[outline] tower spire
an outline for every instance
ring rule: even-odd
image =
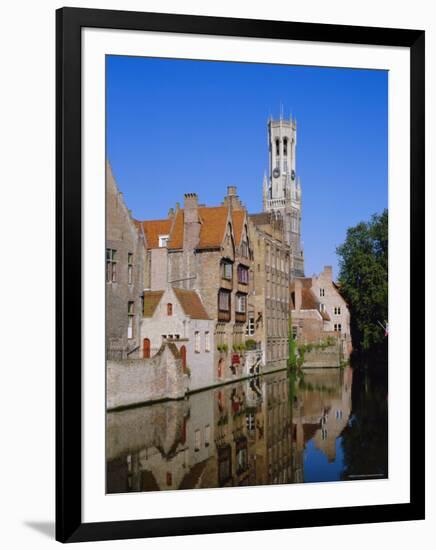
[[[284,119],[284,112],[283,103],[280,102],[280,113],[278,118],[268,120],[269,168],[268,173],[263,176],[262,196],[263,210],[271,213],[272,216],[279,216],[283,221],[283,229],[285,242],[290,246],[293,261],[292,276],[304,277],[304,259],[301,241],[301,217],[302,211],[301,182],[296,173],[296,153],[297,133],[296,122],[293,118],[292,113],[289,113],[289,118]]]

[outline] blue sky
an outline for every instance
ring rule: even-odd
[[[240,196],[250,213],[262,210],[262,176],[268,165],[267,138],[268,116],[279,117],[281,103],[286,117],[291,113],[297,120],[297,175],[301,178],[303,198],[302,236],[305,252],[306,276],[321,271],[324,265],[332,265],[337,276],[336,247],[344,241],[347,228],[387,208],[387,171],[388,167],[387,116],[388,73],[384,71],[142,58],[107,56],[107,150],[116,180],[134,217],[141,219],[165,218],[169,209],[178,201],[182,204],[184,192],[198,192],[201,204],[220,205],[228,185],[236,185]]]

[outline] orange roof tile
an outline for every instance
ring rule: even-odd
[[[135,223],[142,225],[147,241],[147,248],[159,248],[159,235],[169,235],[171,229],[172,221],[168,219],[166,220],[149,220]]]
[[[233,210],[232,213],[233,227],[235,238],[236,247],[240,244],[243,231],[243,227],[245,219],[245,210]]]
[[[213,248],[221,246],[224,238],[228,213],[228,208],[224,206],[218,207],[199,207],[198,209],[201,226],[200,231],[200,238],[198,248]],[[168,248],[173,249],[179,249],[183,248],[184,216],[184,209],[179,209],[176,214],[173,226],[170,234],[170,238],[168,244]]]
[[[144,302],[143,317],[152,317],[163,295],[164,291],[144,291],[143,298]]]
[[[320,311],[320,303],[311,288],[312,284],[312,279],[308,277],[304,278],[297,278],[302,283],[301,294],[301,310],[317,310],[320,314],[323,319],[329,321],[330,317],[326,311]],[[293,281],[290,286],[291,300],[291,307],[295,309],[295,297],[292,295],[295,294],[295,281]]]
[[[209,320],[209,317],[197,292],[193,290],[186,290],[179,288],[173,288],[175,294],[186,315],[190,316],[193,319],[198,319]]]

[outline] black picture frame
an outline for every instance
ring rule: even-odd
[[[425,32],[418,30],[380,28],[274,21],[71,8],[61,8],[56,12],[56,106],[57,254],[56,295],[57,299],[56,462],[56,539],[62,542],[72,542],[275,529],[301,527],[398,521],[424,519],[425,512],[424,443],[424,308],[423,290],[424,264],[424,196],[425,82],[424,78]],[[410,81],[411,133],[410,162],[411,263],[410,400],[410,503],[222,515],[92,523],[82,523],[81,369],[82,353],[81,321],[82,317],[82,234],[81,217],[82,201],[81,178],[82,155],[81,126],[81,54],[82,44],[81,31],[83,27],[277,39],[406,47],[410,49],[411,73]]]

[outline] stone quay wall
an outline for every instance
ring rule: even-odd
[[[173,344],[165,344],[154,357],[147,359],[135,359],[115,361],[111,360],[107,361],[107,409],[109,410],[162,399],[179,399],[185,396],[188,385],[188,376],[182,372],[182,363],[179,353]]]
[[[314,349],[305,353],[304,358],[303,368],[318,368],[339,367],[343,358],[342,350],[340,345],[336,344],[335,345],[328,347],[324,349]]]

